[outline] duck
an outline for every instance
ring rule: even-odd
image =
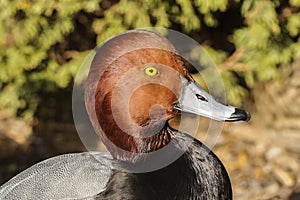
[[[185,113],[207,117],[213,120],[230,122],[239,121],[250,121],[251,115],[246,111],[229,105],[225,105],[217,101],[197,83],[187,69],[182,59],[171,42],[166,38],[150,30],[128,30],[112,38],[98,48],[91,64],[85,86],[85,101],[86,109],[92,125],[106,147],[107,151],[98,151],[66,154],[47,159],[30,167],[14,177],[0,187],[0,199],[70,199],[151,200],[155,199],[172,200],[232,199],[232,191],[230,179],[224,166],[218,157],[204,144],[190,135],[172,127],[169,121]]]

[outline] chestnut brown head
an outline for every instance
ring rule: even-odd
[[[155,33],[148,31],[128,31],[111,39],[98,49],[91,66],[86,85],[85,96],[85,100],[88,113],[94,128],[113,157],[118,159],[127,161],[133,159],[124,152],[133,153],[146,153],[154,151],[163,147],[169,143],[173,137],[163,131],[167,125],[167,121],[182,112],[188,112],[209,117],[217,120],[240,120],[243,114],[245,119],[245,113],[238,115],[233,119],[231,115],[235,113],[235,108],[228,106],[221,105],[213,100],[210,95],[200,88],[187,71],[180,57],[177,53],[173,45],[165,38]],[[207,111],[212,108],[208,103],[212,103],[216,106],[215,110],[226,110],[212,117]]]

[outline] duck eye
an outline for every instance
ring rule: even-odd
[[[151,76],[149,77],[155,76],[158,72],[157,68],[156,68],[152,66],[148,67],[146,67],[144,71],[146,75]]]

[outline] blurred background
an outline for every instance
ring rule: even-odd
[[[75,0],[13,0],[0,0],[0,178],[0,184],[36,162],[62,153],[86,151],[75,130],[72,116],[71,101],[72,89],[74,77],[85,57],[95,46],[114,35],[129,29],[154,26],[174,29],[190,36],[203,46],[217,65],[223,78],[229,103],[248,110],[253,114],[250,123],[240,123],[226,124],[220,139],[213,150],[220,158],[229,172],[233,186],[234,199],[284,199],[293,200],[300,199],[300,52],[300,0],[219,0],[215,1],[199,0],[134,0],[91,0],[87,1]]]

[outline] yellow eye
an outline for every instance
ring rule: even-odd
[[[157,68],[156,68],[152,66],[148,67],[146,67],[144,71],[145,71],[145,74],[151,77],[156,75],[158,73]]]

